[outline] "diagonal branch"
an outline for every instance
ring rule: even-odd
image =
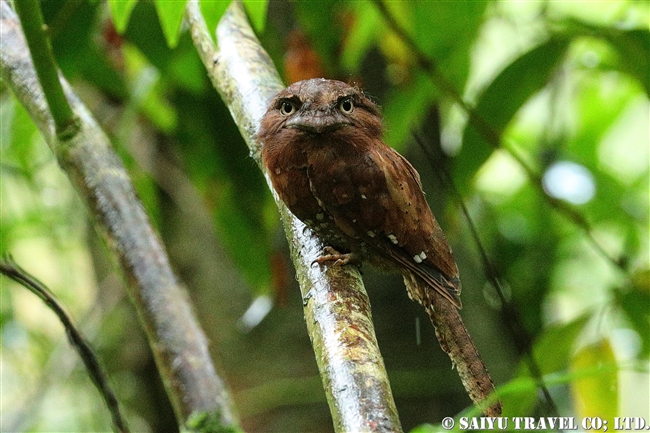
[[[62,80],[65,95],[80,124],[79,132],[64,142],[59,139],[40,84],[36,75],[26,42],[16,15],[3,0],[0,4],[0,70],[5,81],[33,119],[75,188],[90,210],[96,225],[117,257],[128,282],[129,294],[146,331],[158,368],[175,411],[178,422],[184,429],[198,428],[208,423],[233,431],[238,429],[227,390],[215,370],[209,354],[207,341],[192,310],[186,291],[172,271],[164,247],[155,233],[121,162],[111,148],[109,139],[66,81]]]
[[[326,392],[336,431],[397,432],[401,430],[384,365],[377,343],[371,319],[369,302],[358,271],[349,267],[333,267],[323,268],[310,266],[319,255],[323,245],[319,239],[291,214],[276,195],[276,201],[280,210],[302,294],[307,325]],[[269,100],[284,87],[267,53],[263,50],[248,23],[241,3],[233,2],[219,24],[217,31],[218,49],[214,46],[202,17],[196,0],[190,0],[186,11],[194,42],[214,85],[231,111],[233,117],[249,147],[253,158],[264,172],[260,156],[261,146],[253,138]]]
[[[467,115],[469,124],[495,149],[501,148],[508,152],[523,169],[527,175],[529,180],[550,206],[582,230],[591,244],[601,256],[624,273],[627,274],[627,269],[623,261],[618,260],[610,255],[594,236],[592,228],[587,219],[576,209],[564,201],[551,197],[545,193],[541,175],[532,167],[528,164],[523,156],[510,146],[503,146],[501,141],[502,131],[497,130],[487,122],[465,101],[460,93],[450,81],[442,74],[434,61],[418,47],[415,41],[397,21],[389,11],[382,0],[373,0],[389,27],[404,43],[415,57],[419,67],[428,73],[433,83],[451,98],[454,102],[458,104]]]

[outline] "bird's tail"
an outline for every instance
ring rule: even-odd
[[[473,402],[488,416],[494,417],[501,416],[502,408],[501,402],[497,400],[490,403],[487,397],[494,392],[495,388],[489,373],[471,337],[468,332],[456,307],[444,297],[430,287],[425,282],[411,274],[403,277],[410,297],[420,303],[425,307],[434,326],[441,347],[449,356],[458,373],[465,388]]]

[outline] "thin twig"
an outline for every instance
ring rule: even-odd
[[[608,254],[602,245],[595,239],[591,226],[585,217],[577,210],[564,201],[549,196],[544,190],[541,175],[535,171],[515,149],[509,146],[503,146],[501,142],[502,131],[498,131],[482,118],[463,98],[452,82],[447,79],[439,70],[434,60],[430,59],[418,46],[415,41],[396,20],[389,11],[382,0],[373,0],[390,29],[402,40],[415,57],[420,68],[427,72],[433,83],[456,102],[468,116],[468,121],[486,141],[496,149],[505,149],[525,171],[530,181],[550,206],[583,230],[589,241],[599,254],[614,266],[627,275],[628,271],[625,261],[617,259]]]
[[[115,431],[126,433],[130,431],[126,421],[121,412],[117,398],[108,381],[107,376],[89,344],[54,295],[46,286],[15,263],[10,256],[6,256],[0,263],[0,273],[15,281],[39,297],[56,315],[63,324],[70,343],[79,355],[83,362],[93,383],[105,401],[111,416]]]

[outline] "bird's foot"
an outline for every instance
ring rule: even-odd
[[[320,266],[326,263],[331,263],[332,266],[342,266],[350,263],[355,264],[359,263],[358,257],[353,253],[341,253],[337,251],[337,250],[330,246],[325,246],[322,251],[322,255],[312,262],[312,265],[317,262]]]

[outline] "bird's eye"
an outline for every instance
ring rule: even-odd
[[[354,109],[354,105],[351,99],[350,98],[346,98],[339,103],[339,109],[345,113],[348,114],[352,113],[353,109]]]
[[[295,110],[295,106],[291,102],[285,101],[283,101],[280,107],[280,113],[286,116],[287,115],[293,114]]]

